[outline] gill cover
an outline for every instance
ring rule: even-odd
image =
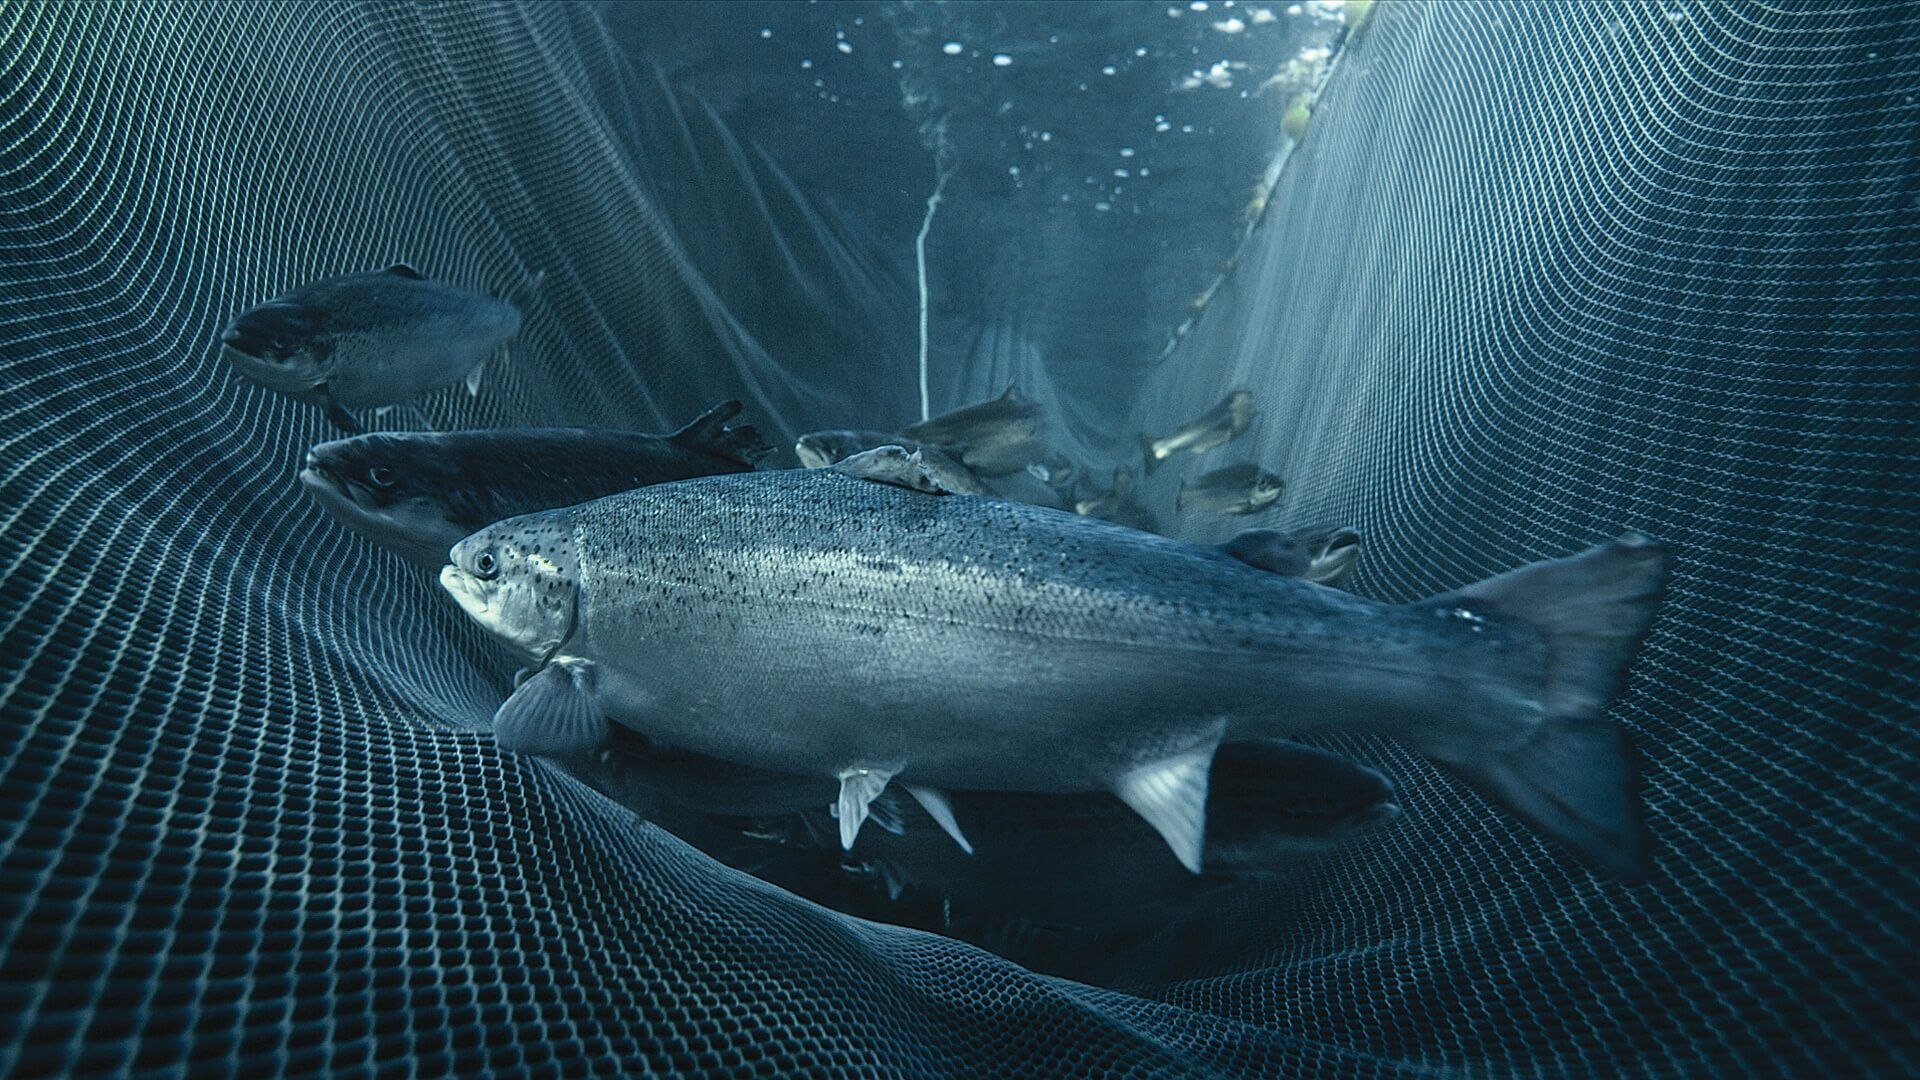
[[[560,511],[528,515],[493,524],[457,543],[450,553],[451,564],[441,569],[441,583],[475,622],[499,638],[542,660],[552,657],[573,632],[577,610],[579,566],[571,513]]]
[[[310,390],[325,380],[325,362],[331,351],[326,312],[314,306],[284,299],[271,301],[238,315],[221,336],[224,356],[241,375],[271,390],[296,395]]]

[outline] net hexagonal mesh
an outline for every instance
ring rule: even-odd
[[[1069,982],[939,935],[846,917],[721,866],[547,764],[498,752],[484,730],[512,669],[420,574],[336,528],[292,483],[301,450],[327,433],[322,415],[231,378],[214,340],[230,314],[302,281],[402,259],[501,294],[544,272],[525,327],[475,399],[453,391],[398,409],[385,426],[574,422],[662,429],[729,395],[776,437],[915,408],[912,241],[935,166],[901,179],[871,162],[894,224],[862,227],[860,190],[802,191],[772,132],[744,139],[629,55],[648,20],[614,8],[354,5],[0,5],[0,995],[0,1061],[10,1071],[453,1071],[941,1074],[1910,1072],[1916,1068],[1916,606],[1920,601],[1920,13],[1882,3],[1467,4],[1387,0],[1345,47],[1223,284],[1165,351],[1092,355],[1144,330],[1074,323],[1106,302],[1164,334],[1207,261],[1131,245],[1128,233],[1021,216],[1029,203],[959,180],[946,210],[1006,246],[965,256],[959,225],[934,244],[936,407],[1021,385],[1060,411],[1084,453],[1191,415],[1241,385],[1263,402],[1252,446],[1290,478],[1286,519],[1348,521],[1369,539],[1355,591],[1403,602],[1638,527],[1675,546],[1672,594],[1615,712],[1643,751],[1657,873],[1632,887],[1594,876],[1410,755],[1354,743],[1399,784],[1407,815],[1385,834],[1191,920],[1102,941]],[[913,138],[977,166],[997,97],[963,98],[936,63],[946,29],[1020,44],[1024,19],[1084,20],[1081,37],[1128,63],[1125,21],[1170,23],[1162,4],[1112,14],[874,4],[786,10],[780,32],[812,19],[825,70],[836,24],[888,35],[895,82],[864,85]],[[1139,305],[1093,286],[1120,261]],[[796,81],[795,103],[854,92]],[[976,68],[1044,69],[1034,51]],[[654,24],[710,35],[685,9]],[[1114,196],[1101,213],[1165,214]]]

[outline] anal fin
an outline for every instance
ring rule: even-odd
[[[960,829],[947,796],[939,789],[923,786],[902,784],[907,791],[956,843],[966,854],[973,855],[973,848]]]
[[[852,767],[841,772],[838,778],[841,784],[836,806],[840,839],[843,850],[851,850],[861,826],[869,816],[869,804],[883,791],[893,775],[892,771],[869,767]]]
[[[495,713],[493,728],[497,744],[505,750],[560,757],[590,752],[606,745],[610,736],[609,722],[594,697],[592,665],[586,661],[564,660],[551,663],[521,682]]]
[[[1212,760],[1224,730],[1224,722],[1212,728],[1204,739],[1188,750],[1142,765],[1118,777],[1113,784],[1113,792],[1159,832],[1183,866],[1196,875],[1201,871],[1210,770]]]

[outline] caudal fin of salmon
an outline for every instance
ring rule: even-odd
[[[1649,843],[1643,814],[1636,756],[1625,731],[1605,714],[1608,705],[1623,688],[1628,670],[1662,602],[1669,561],[1666,546],[1644,535],[1631,534],[1571,557],[1531,564],[1431,600],[1480,606],[1531,625],[1544,638],[1547,649],[1543,720],[1524,745],[1483,756],[1444,754],[1445,763],[1488,796],[1590,862],[1624,879],[1637,880],[1647,874]]]

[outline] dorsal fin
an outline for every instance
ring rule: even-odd
[[[829,468],[857,478],[934,495],[951,495],[957,493],[942,482],[917,450],[910,454],[901,446],[888,445],[861,452],[845,459]]]
[[[412,280],[426,280],[425,276],[409,265],[404,263],[395,263],[390,265],[385,269],[385,273]]]

